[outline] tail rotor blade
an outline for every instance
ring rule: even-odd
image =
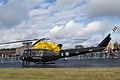
[[[111,34],[115,32],[117,30],[117,26],[116,26],[112,29]]]

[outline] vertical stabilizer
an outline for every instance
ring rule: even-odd
[[[100,47],[107,47],[107,46],[109,43],[111,39],[110,35],[111,37],[111,34],[108,34],[106,38],[97,46]]]

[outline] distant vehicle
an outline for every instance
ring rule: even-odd
[[[50,64],[55,63],[52,61],[59,60],[57,59],[68,57],[80,55],[92,52],[96,52],[99,51],[104,50],[110,41],[111,39],[111,37],[110,37],[113,32],[118,28],[116,27],[115,26],[112,30],[112,33],[108,34],[103,40],[97,47],[90,47],[78,49],[68,49],[62,50],[61,47],[62,49],[62,44],[58,44],[45,41],[46,40],[48,39],[46,38],[39,39],[35,39],[33,40],[38,40],[31,46],[32,48],[25,49],[23,53],[20,57],[20,58],[23,62],[22,61],[22,65],[29,65],[30,62],[39,63],[45,64],[46,63],[52,63]],[[21,42],[28,41],[34,41],[32,40],[25,40],[21,41],[17,41],[4,43],[0,43],[1,45],[6,44]]]

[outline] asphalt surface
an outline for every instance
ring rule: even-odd
[[[0,68],[24,68],[22,67],[29,68],[73,68],[88,67],[120,67],[120,58],[116,59],[101,59],[87,60],[72,59],[70,60],[63,60],[55,61],[55,64],[38,64],[30,63],[30,65],[28,66],[22,66],[22,63],[21,62],[7,63],[0,63]]]

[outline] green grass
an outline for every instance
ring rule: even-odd
[[[117,68],[0,68],[0,80],[120,80],[120,69],[119,67]]]

